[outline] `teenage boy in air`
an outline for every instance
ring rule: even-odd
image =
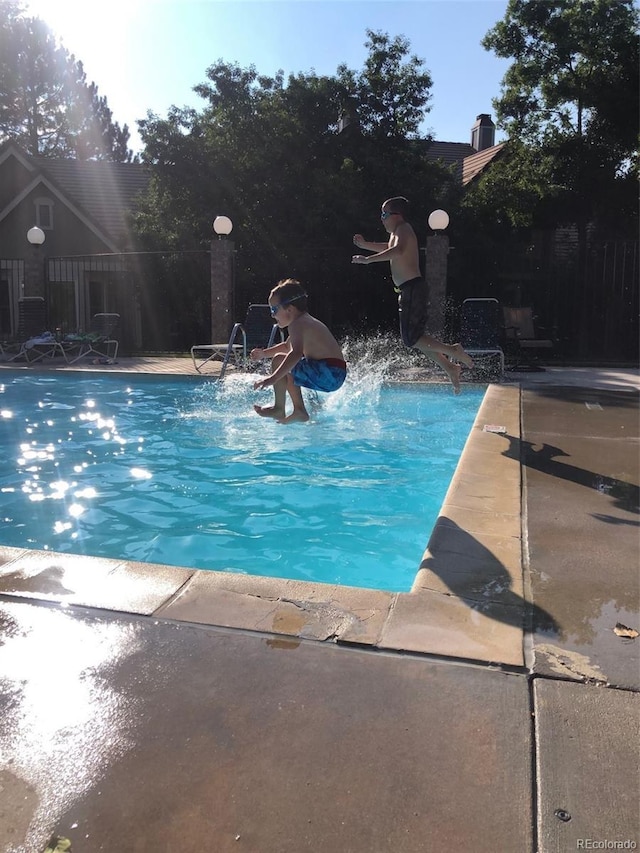
[[[389,235],[388,243],[368,242],[360,233],[353,236],[353,242],[358,248],[376,253],[368,256],[356,255],[352,257],[353,264],[366,264],[389,261],[394,288],[399,295],[398,299],[401,337],[406,347],[418,349],[442,367],[452,384],[455,393],[460,394],[460,362],[468,367],[473,367],[473,361],[459,343],[450,345],[444,343],[428,334],[426,328],[428,317],[428,289],[419,269],[419,251],[416,235],[412,226],[407,220],[409,203],[405,197],[396,197],[385,200],[381,209],[381,218],[383,226]]]
[[[310,420],[304,403],[301,387],[326,392],[338,390],[345,381],[347,368],[341,348],[329,329],[320,321],[309,314],[307,308],[307,295],[299,281],[290,278],[279,281],[268,296],[271,313],[280,328],[289,328],[288,340],[268,348],[256,348],[250,353],[251,360],[272,359],[270,374],[254,383],[254,388],[259,389],[272,385],[274,389],[274,405],[269,407],[254,405],[255,411],[261,416],[274,418],[280,423]],[[293,404],[293,411],[286,417],[285,408],[287,391]]]

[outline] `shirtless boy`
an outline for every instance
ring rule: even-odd
[[[304,403],[301,386],[328,393],[341,387],[346,377],[346,365],[341,348],[329,329],[320,321],[309,314],[307,308],[307,295],[299,281],[292,279],[284,279],[275,286],[268,297],[271,313],[280,328],[288,328],[289,335],[286,341],[265,349],[259,348],[252,350],[250,356],[253,361],[271,357],[271,374],[253,384],[257,390],[272,385],[274,389],[274,405],[269,407],[254,405],[255,411],[261,416],[274,418],[280,423],[310,420]],[[285,406],[287,392],[293,404],[293,411],[286,417]]]
[[[357,248],[376,253],[368,256],[354,255],[351,261],[356,264],[366,264],[389,261],[394,288],[400,294],[398,299],[401,337],[407,347],[418,349],[442,367],[451,381],[455,394],[460,393],[460,362],[468,367],[473,367],[473,361],[459,343],[450,345],[443,343],[426,332],[428,301],[427,286],[421,275],[419,265],[419,252],[416,234],[407,219],[409,202],[403,197],[395,197],[384,201],[381,210],[382,225],[389,234],[389,243],[368,242],[360,233],[354,236],[353,241]]]

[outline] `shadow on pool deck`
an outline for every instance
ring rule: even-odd
[[[428,551],[420,566],[425,572],[420,584],[421,588],[427,588],[480,604],[498,603],[503,606],[491,610],[492,618],[506,623],[525,631],[529,630],[532,623],[540,630],[553,634],[558,634],[559,627],[551,614],[524,598],[522,587],[493,552],[479,541],[477,537],[460,528],[445,516],[440,516],[429,543]],[[518,592],[514,588],[514,583],[518,586]],[[429,580],[426,573],[432,576]]]
[[[638,762],[639,641],[615,634],[616,623],[640,630],[638,610],[638,372],[627,371],[550,371],[491,387],[475,423],[410,594],[399,594],[1,548],[0,553],[0,708],[0,851],[39,853],[54,832],[72,841],[72,852],[200,850],[294,853],[304,850],[361,853],[570,850],[582,839],[640,841]],[[170,364],[153,362],[154,372],[188,372],[190,363]],[[117,367],[150,372],[149,361],[132,366],[123,359]],[[484,423],[505,426],[506,435],[483,431]]]

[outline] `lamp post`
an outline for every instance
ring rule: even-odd
[[[443,209],[436,209],[429,214],[428,225],[433,232],[427,239],[425,269],[425,276],[430,295],[429,324],[430,332],[436,336],[444,333],[445,321],[445,310],[447,291],[447,269],[449,246],[449,238],[443,233],[449,224],[449,215]]]
[[[213,228],[219,239],[220,240],[229,235],[234,227],[232,221],[229,217],[222,215],[217,215],[213,223]]]
[[[428,218],[428,224],[431,229],[437,233],[445,230],[448,226],[450,221],[447,212],[441,209],[433,210]]]
[[[40,296],[44,297],[44,279],[40,249],[45,241],[45,233],[39,226],[33,226],[27,232],[26,237],[28,242],[32,247],[30,255],[25,263],[25,272],[23,286],[23,296]]]
[[[213,222],[213,229],[219,239],[211,241],[210,252],[211,310],[211,343],[225,342],[229,338],[233,318],[234,276],[234,266],[233,262],[234,248],[234,243],[227,239],[233,228],[232,220],[228,217],[223,215],[217,215]]]

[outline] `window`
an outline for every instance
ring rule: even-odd
[[[43,197],[35,199],[35,224],[44,230],[53,230],[53,202],[50,198]]]

